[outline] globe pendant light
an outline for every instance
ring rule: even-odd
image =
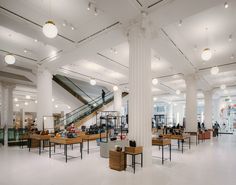
[[[90,79],[90,84],[94,86],[95,84],[96,86],[96,80],[94,79]]]
[[[118,86],[114,85],[116,86],[113,86],[113,91],[117,91],[118,90]]]
[[[226,85],[223,84],[219,87],[223,90],[226,89]]]
[[[11,65],[15,63],[15,57],[13,55],[9,54],[8,53],[5,57],[5,62],[10,65]]]
[[[212,53],[210,49],[209,48],[205,48],[207,49],[204,49],[201,55],[201,58],[205,61],[207,61],[211,59],[212,55]]]
[[[211,74],[214,75],[218,74],[219,70],[220,69],[216,66],[217,67],[212,67],[211,70]]]
[[[55,38],[57,36],[58,32],[58,30],[54,22],[52,21],[48,21],[44,24],[43,28],[43,32],[46,37],[51,38]]]
[[[176,94],[178,95],[182,92],[180,90],[176,90]]]
[[[156,78],[152,79],[152,83],[153,85],[157,85],[158,84],[158,80],[159,79]]]

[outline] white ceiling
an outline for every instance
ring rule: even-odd
[[[184,93],[186,88],[184,75],[195,73],[198,78],[198,90],[217,88],[223,83],[233,88],[236,84],[236,68],[235,59],[230,56],[236,56],[236,23],[234,19],[236,10],[236,1],[228,0],[229,6],[228,10],[224,8],[224,2],[220,0],[165,0],[156,4],[157,0],[92,0],[91,10],[87,10],[89,0],[83,0],[79,1],[75,0],[44,0],[40,1],[24,0],[1,0],[0,5],[0,71],[9,71],[16,74],[21,73],[31,79],[36,73],[37,68],[40,64],[50,69],[53,74],[57,73],[87,81],[91,78],[96,78],[99,84],[105,85],[111,89],[112,85],[119,84],[123,87],[128,87],[129,47],[126,32],[128,26],[135,20],[139,20],[142,16],[141,11],[147,11],[147,17],[152,23],[152,30],[156,35],[151,44],[152,50],[151,62],[152,66],[152,78],[157,77],[160,83],[156,87],[152,87],[153,95],[166,99],[173,100],[184,99]],[[41,27],[48,19],[53,19],[57,26],[60,35],[53,39],[47,39],[42,33]],[[15,67],[22,67],[15,69],[11,68],[4,63],[4,57],[7,52],[17,54]],[[202,49],[210,47],[213,52],[213,58],[208,62],[203,62],[200,57]],[[210,75],[210,68],[216,65],[220,67],[220,73],[214,76]],[[182,93],[179,97],[174,93],[178,88]],[[94,15],[94,8],[97,8],[98,16]],[[228,95],[234,95],[235,91],[228,91]],[[222,91],[218,90],[219,95],[225,95]],[[227,40],[232,34],[232,41]],[[24,72],[20,69],[30,69]],[[36,85],[34,79],[31,85]],[[181,19],[182,25],[178,26]]]

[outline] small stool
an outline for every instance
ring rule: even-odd
[[[137,147],[125,147],[125,154],[127,159],[127,155],[131,155],[132,157],[132,162],[131,166],[133,169],[135,174],[135,165],[137,164],[141,164],[141,167],[143,167],[143,147],[141,146]],[[141,163],[136,163],[136,159],[135,161],[136,155],[141,155]]]

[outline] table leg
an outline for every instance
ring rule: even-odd
[[[198,138],[196,133],[196,145],[198,145]]]
[[[89,155],[89,138],[87,141],[87,152]]]
[[[164,163],[164,146],[162,144],[162,166]]]
[[[177,140],[178,142],[178,151],[180,148],[180,144],[179,140]]]
[[[73,143],[71,146],[71,147],[73,151]]]
[[[171,160],[171,143],[169,146],[170,158],[170,162]]]
[[[54,154],[56,151],[56,143],[54,143]]]
[[[141,167],[143,167],[143,153],[141,153]]]
[[[49,140],[49,158],[51,158],[51,142]],[[54,146],[55,148],[55,143]],[[54,153],[55,153],[55,152],[54,151]]]
[[[184,140],[180,141],[182,142],[182,152],[183,154],[183,150]]]
[[[189,137],[189,149],[191,149],[191,137]]]
[[[31,139],[29,137],[28,142],[28,143],[29,153],[31,149]]]
[[[39,155],[41,155],[41,140],[39,140]]]
[[[42,142],[43,146],[43,151],[44,149],[44,141],[45,143],[44,139]]]
[[[83,153],[82,155],[83,151],[83,143],[80,143],[80,147],[81,159],[82,161],[82,157]]]
[[[67,144],[65,144],[64,147],[65,152],[66,162],[67,164]]]
[[[135,172],[135,155],[132,155],[133,160],[132,158],[133,164],[134,174]]]

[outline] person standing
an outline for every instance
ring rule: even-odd
[[[106,94],[104,90],[102,88],[102,97],[103,105],[105,102],[105,94]]]

